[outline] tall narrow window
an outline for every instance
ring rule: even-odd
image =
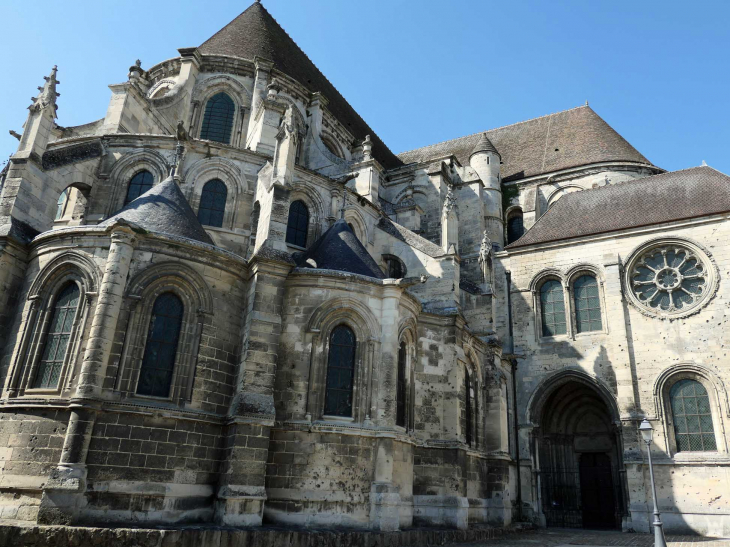
[[[229,144],[232,130],[235,107],[233,100],[225,93],[221,92],[210,98],[206,104],[200,135],[201,140],[208,140],[222,143]]]
[[[286,243],[302,247],[306,247],[307,239],[307,234],[309,223],[309,213],[305,204],[302,201],[298,200],[291,203],[288,217],[286,239]]]
[[[70,188],[66,188],[59,197],[57,201],[57,207],[56,211],[55,220],[58,220],[64,217],[67,206],[68,205]]]
[[[137,394],[160,397],[169,397],[184,308],[180,299],[172,293],[162,293],[156,300],[153,307],[137,389]]]
[[[670,391],[670,399],[673,417],[677,451],[717,451],[709,397],[705,388],[700,382],[689,379],[683,379],[673,385]]]
[[[601,331],[602,327],[599,293],[598,284],[596,278],[590,275],[583,275],[576,280],[573,285],[577,332]]]
[[[398,258],[392,257],[386,257],[385,260],[387,268],[387,277],[390,278],[399,279],[404,277],[404,269],[402,264]]]
[[[355,350],[355,336],[352,330],[346,326],[340,325],[333,330],[330,339],[326,382],[325,415],[352,417],[352,398],[354,378]]]
[[[70,281],[58,294],[54,303],[42,355],[34,382],[33,388],[55,388],[58,383],[61,371],[69,345],[75,315],[78,307],[80,292],[76,283]]]
[[[466,442],[470,447],[472,443],[472,426],[473,428],[472,419],[471,396],[471,381],[469,371],[465,367],[465,375],[464,379],[465,385],[465,416],[466,438]]]
[[[204,186],[202,190],[198,214],[198,219],[202,225],[217,227],[222,227],[227,197],[227,188],[221,180],[214,179],[207,182]]]
[[[549,280],[543,284],[540,290],[541,308],[542,332],[543,336],[550,336],[566,334],[567,330],[566,328],[565,307],[563,295],[563,290],[561,284],[555,280]]]
[[[406,404],[407,396],[407,372],[407,359],[406,346],[405,342],[401,342],[398,353],[397,370],[396,403],[396,425],[406,428],[407,418]]]
[[[135,174],[130,181],[124,205],[126,205],[152,188],[154,181],[153,175],[148,171],[144,170]]]
[[[518,210],[510,214],[507,224],[507,243],[509,244],[519,239],[524,233],[523,216],[522,211]]]

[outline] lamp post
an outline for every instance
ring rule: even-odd
[[[654,511],[654,521],[652,524],[654,527],[654,547],[667,547],[664,535],[657,503],[657,497],[653,469],[653,465],[651,457],[651,445],[653,434],[653,428],[648,420],[644,419],[640,425],[639,430],[643,439],[647,446],[647,451],[649,463],[650,476],[653,499]]]

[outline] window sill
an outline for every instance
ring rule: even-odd
[[[296,251],[306,251],[306,247],[303,247],[289,243],[287,243],[286,242],[287,248],[293,249]]]
[[[322,415],[322,421],[333,422],[338,423],[336,422],[345,423],[352,423],[356,420],[352,417],[334,416],[326,415]]]

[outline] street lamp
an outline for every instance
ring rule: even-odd
[[[652,524],[654,527],[654,536],[655,538],[654,547],[667,547],[660,518],[657,502],[657,497],[651,455],[651,445],[653,433],[653,428],[648,420],[644,419],[640,425],[639,430],[647,447],[652,492],[653,496],[654,514],[654,521]]]

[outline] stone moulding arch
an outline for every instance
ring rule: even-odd
[[[212,158],[204,158],[197,161],[185,171],[185,181],[190,183],[186,191],[187,197],[192,208],[197,212],[203,188],[208,181],[215,179],[221,180],[225,184],[227,191],[227,196],[223,222],[223,228],[234,230],[237,224],[241,195],[249,193],[247,181],[240,168],[228,159],[217,157]]]
[[[570,267],[564,274],[567,283],[572,285],[575,280],[582,275],[586,274],[593,275],[600,284],[604,284],[605,278],[602,269],[592,264],[586,263],[583,263]]]
[[[655,416],[659,419],[663,419],[665,407],[664,403],[668,388],[670,383],[673,384],[673,380],[679,376],[685,376],[690,377],[694,376],[703,378],[712,388],[719,407],[724,410],[725,416],[730,416],[730,405],[728,401],[727,392],[724,383],[717,373],[705,366],[692,362],[684,362],[669,367],[660,373],[655,380],[653,388],[653,395],[655,411]]]
[[[213,299],[209,287],[202,277],[193,269],[185,264],[178,262],[169,261],[154,265],[138,273],[129,284],[126,296],[133,299],[139,299],[161,280],[172,280],[177,278],[180,286],[187,293],[182,297],[188,299],[188,303],[192,303],[191,296],[197,305],[196,313],[213,314]]]
[[[98,269],[93,261],[82,254],[71,251],[67,251],[54,258],[40,270],[30,287],[27,299],[32,300],[43,296],[53,287],[60,278],[65,277],[70,273],[76,275],[84,284],[85,292],[97,292],[99,284],[100,276]]]
[[[553,190],[546,198],[546,203],[548,210],[554,203],[553,198],[561,192],[568,189],[576,189],[573,191],[582,191],[586,189],[576,184],[567,184],[558,187]],[[569,191],[565,193],[570,193]]]
[[[370,242],[367,225],[361,213],[357,209],[349,208],[344,211],[344,219],[348,224],[352,224],[355,229],[355,234],[363,245]]]
[[[170,166],[166,158],[159,151],[152,149],[144,148],[130,151],[117,160],[111,169],[109,177],[112,187],[111,197],[107,211],[107,217],[122,208],[127,187],[132,177],[141,170],[148,170],[153,176],[155,185],[160,183],[167,175]]]
[[[585,372],[584,370],[576,368],[568,368],[550,375],[542,380],[533,391],[527,403],[525,421],[535,427],[539,427],[542,419],[542,415],[546,401],[560,386],[572,381],[580,383],[594,389],[605,403],[613,423],[617,424],[621,422],[615,396],[607,386],[598,378]]]
[[[555,268],[550,268],[539,271],[536,275],[535,274],[529,284],[529,289],[532,293],[536,293],[544,282],[550,279],[554,279],[560,281],[561,285],[565,287],[565,277],[562,271]]]
[[[195,85],[192,94],[192,101],[198,101],[203,105],[209,98],[222,91],[230,94],[239,107],[250,107],[252,99],[252,93],[243,83],[229,75],[219,74],[199,80]]]
[[[371,339],[380,339],[380,331],[379,322],[368,307],[358,300],[347,297],[336,297],[328,300],[316,308],[310,317],[307,326],[308,332],[325,332],[334,327],[335,323],[342,322],[354,327],[359,340],[364,341]]]

